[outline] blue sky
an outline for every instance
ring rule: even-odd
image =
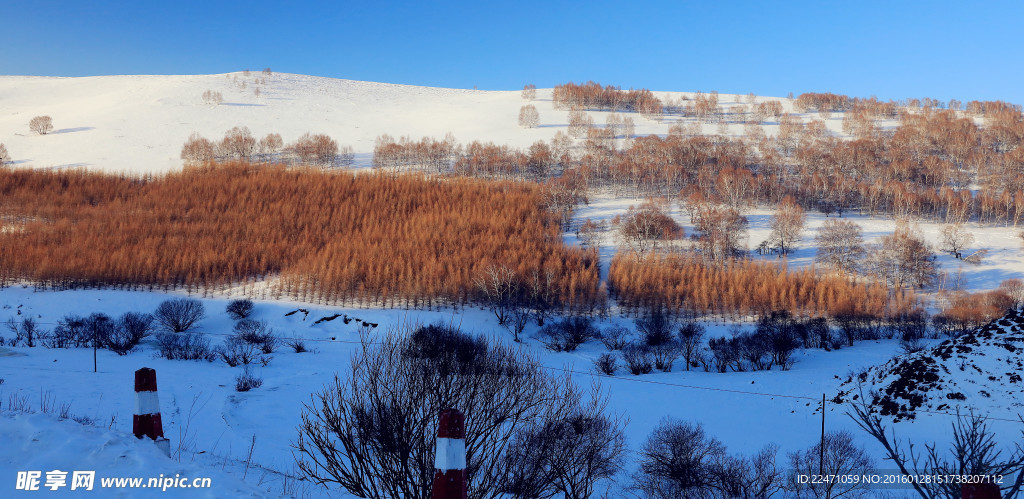
[[[895,99],[914,97],[1024,101],[1024,68],[1017,31],[1024,9],[1022,2],[928,2],[908,1],[724,2],[531,2],[302,2],[102,1],[58,2],[39,0],[28,2],[7,1],[2,10],[4,28],[0,33],[0,74],[71,76],[110,74],[203,74],[270,67],[276,71],[371,81],[464,88],[516,89],[529,82],[544,88],[568,81],[594,80],[602,83],[659,90],[708,91],[784,96],[789,92],[822,91]]]

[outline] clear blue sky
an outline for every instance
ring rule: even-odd
[[[545,88],[562,82],[593,80],[603,83],[657,90],[708,91],[784,96],[789,92],[823,91],[884,98],[999,99],[1024,104],[1024,64],[1019,33],[1024,11],[1023,2],[832,1],[794,2],[778,1],[546,2],[380,2],[148,1],[5,1],[0,14],[0,74],[72,76],[111,74],[203,74],[269,67],[276,71],[361,80],[461,88],[516,89],[529,82]]]

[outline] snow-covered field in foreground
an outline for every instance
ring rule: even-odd
[[[17,470],[102,469],[105,476],[173,475],[214,477],[211,495],[223,496],[249,493],[240,482],[251,445],[252,456],[245,483],[268,494],[326,494],[322,488],[285,483],[279,473],[294,474],[292,449],[302,405],[337,372],[345,374],[358,338],[355,323],[346,326],[340,320],[312,325],[317,318],[339,312],[381,324],[374,334],[401,323],[444,321],[507,343],[511,339],[486,310],[431,311],[340,309],[281,302],[257,302],[254,318],[267,321],[280,336],[305,338],[312,352],[297,353],[281,348],[268,366],[254,369],[264,380],[264,386],[244,394],[234,391],[234,378],[241,370],[219,362],[172,361],[155,357],[153,345],[146,341],[141,350],[120,358],[110,351],[99,351],[97,374],[93,372],[92,352],[87,349],[4,348],[0,357],[0,400],[6,409],[11,396],[24,396],[36,411],[43,397],[70,406],[71,415],[92,418],[99,428],[83,427],[72,421],[56,422],[41,416],[0,415],[0,476],[4,487],[13,488]],[[780,462],[785,467],[784,453],[812,446],[818,437],[821,416],[816,410],[823,392],[832,396],[848,374],[888,361],[899,350],[894,341],[865,342],[833,352],[801,351],[792,371],[714,373],[677,371],[639,376],[593,378],[592,360],[605,349],[594,341],[571,354],[549,352],[531,337],[523,344],[554,370],[571,369],[578,384],[598,379],[611,396],[610,409],[628,416],[627,436],[633,452],[664,416],[699,422],[733,452],[750,454],[773,442],[781,447]],[[127,311],[151,312],[168,294],[112,291],[35,292],[19,286],[0,290],[0,321],[29,316],[48,329],[66,314],[106,313],[112,317]],[[170,440],[174,462],[130,438],[133,404],[133,371],[142,367],[156,368],[165,433]],[[921,442],[946,441],[951,417],[923,413],[917,420],[893,425],[899,436]],[[231,329],[232,320],[223,312],[227,299],[205,299],[207,317],[198,325],[217,345]],[[881,458],[881,448],[858,431],[841,406],[827,406],[826,428],[851,430],[872,455]],[[1002,435],[1017,435],[1017,424],[993,422]],[[975,408],[995,416],[1014,418],[1000,406]],[[310,309],[309,317],[284,315],[299,306]],[[710,335],[726,335],[725,325],[708,325]],[[601,328],[626,320],[614,319],[599,323]],[[624,482],[628,469],[619,477]]]

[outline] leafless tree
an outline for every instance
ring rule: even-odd
[[[648,249],[655,249],[659,241],[665,241],[683,238],[684,233],[682,227],[671,218],[665,211],[664,205],[658,203],[653,200],[649,200],[638,207],[631,205],[625,214],[614,218],[613,223],[617,228],[619,234],[630,248],[643,255]]]
[[[871,491],[866,489],[867,483],[860,481],[847,481],[837,480],[819,481],[803,484],[797,480],[798,475],[811,476],[817,475],[836,476],[852,475],[861,476],[874,472],[873,461],[866,451],[854,444],[852,434],[845,431],[827,432],[824,437],[824,452],[822,452],[822,442],[818,442],[809,448],[788,454],[792,470],[787,489],[797,498],[826,498],[830,499],[871,497]]]
[[[941,231],[941,250],[946,251],[958,258],[962,258],[962,252],[973,243],[975,239],[973,234],[967,231],[962,224],[945,224]]]
[[[257,141],[246,126],[236,126],[226,132],[219,146],[220,155],[231,158],[234,158],[246,161],[250,159],[255,152]]]
[[[6,147],[3,143],[0,143],[0,167],[8,166],[11,162],[11,158]]]
[[[815,238],[817,249],[816,262],[835,268],[844,275],[853,275],[862,263],[865,253],[861,227],[853,221],[831,218],[827,219]]]
[[[737,209],[712,203],[700,203],[691,207],[691,214],[695,227],[696,232],[692,237],[706,259],[713,261],[722,261],[743,251],[746,228],[748,223],[747,218],[741,215]]]
[[[768,446],[750,459],[740,456],[732,456],[728,454],[724,445],[716,439],[708,437],[701,425],[666,419],[648,437],[639,453],[640,459],[639,469],[633,476],[632,489],[643,497],[659,499],[710,498],[770,498],[783,488],[782,472],[775,465],[776,446]]]
[[[344,146],[339,149],[337,156],[337,163],[339,167],[346,168],[350,168],[354,164],[355,158],[355,154],[353,148],[350,146]]]
[[[788,195],[779,206],[770,223],[772,229],[770,237],[781,254],[788,254],[799,241],[806,221],[806,216],[803,209]]]
[[[260,155],[265,157],[270,156],[278,152],[283,146],[283,141],[281,136],[276,133],[270,133],[260,139],[257,145],[257,150]]]
[[[520,278],[513,269],[506,265],[490,265],[475,281],[476,285],[481,294],[481,300],[490,308],[497,318],[499,325],[504,325],[511,315],[512,309],[518,306],[521,299],[521,282]]]
[[[592,118],[582,109],[576,109],[568,112],[568,134],[576,138],[581,138],[585,136],[587,131],[593,124]]]
[[[846,414],[863,430],[881,444],[885,451],[886,459],[892,461],[904,476],[919,476],[927,474],[957,476],[1001,475],[1010,478],[1000,486],[1001,498],[1018,498],[1024,489],[1024,438],[1024,429],[1018,439],[1005,449],[1000,449],[996,434],[988,427],[987,418],[976,414],[972,411],[965,415],[957,411],[956,420],[951,423],[952,442],[947,455],[942,453],[935,443],[925,445],[925,453],[916,450],[912,442],[905,447],[893,430],[888,429],[870,404],[878,395],[873,393],[866,397],[861,393],[858,401],[852,402]],[[922,499],[959,499],[961,495],[961,484],[956,481],[930,482],[912,480],[908,482]],[[1008,455],[1003,454],[1006,450],[1010,451]]]
[[[159,305],[153,315],[160,328],[168,332],[177,333],[188,331],[200,320],[205,317],[205,309],[201,301],[190,298],[179,298],[175,299],[166,300]]]
[[[197,132],[193,132],[182,148],[181,155],[181,159],[187,164],[199,164],[213,161],[216,157],[216,147],[213,142],[200,136]]]
[[[49,116],[36,116],[31,119],[29,123],[29,130],[40,135],[46,135],[54,129],[52,122],[52,118]]]
[[[223,98],[222,94],[218,91],[208,90],[203,93],[202,97],[205,104],[212,105],[218,105],[223,102]]]
[[[937,276],[936,257],[927,242],[914,230],[905,224],[900,224],[894,233],[882,237],[880,243],[870,252],[867,262],[872,274],[896,288],[901,289],[907,286],[920,288],[930,285]]]
[[[333,161],[338,152],[338,147],[336,142],[326,135],[320,134],[313,135],[307,132],[289,147],[299,158],[303,162],[321,165],[330,165]]]
[[[502,497],[549,497],[552,490],[584,498],[597,480],[607,476],[620,466],[623,450],[622,421],[603,415],[604,398],[597,391],[585,396],[568,377],[550,375],[526,350],[488,342],[484,337],[473,337],[444,326],[426,326],[410,331],[392,331],[382,338],[364,338],[351,363],[351,374],[338,376],[304,407],[295,449],[299,468],[310,479],[325,486],[340,486],[355,496],[371,498],[430,498],[433,473],[437,416],[442,409],[458,408],[465,414],[467,469],[470,478],[468,496],[487,499]]]
[[[540,119],[539,114],[535,106],[531,105],[525,105],[521,107],[518,120],[519,126],[527,128],[536,128],[540,123]]]
[[[679,342],[681,346],[683,359],[686,364],[686,370],[689,371],[691,366],[696,364],[697,359],[701,354],[705,332],[704,326],[697,322],[691,321],[686,321],[678,328],[678,334]]]
[[[533,84],[524,85],[521,95],[524,100],[532,101],[532,100],[536,99],[536,86]]]
[[[266,77],[272,76],[273,73],[270,67],[267,67],[262,70],[262,74]]]
[[[578,234],[580,241],[584,247],[596,250],[600,249],[601,240],[605,231],[607,230],[607,223],[602,220],[596,221],[588,218],[580,227]]]

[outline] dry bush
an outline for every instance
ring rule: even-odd
[[[521,107],[519,114],[518,122],[519,126],[527,128],[536,128],[540,123],[540,119],[539,114],[535,106],[531,105],[526,105]]]
[[[270,67],[267,67],[262,70],[262,74],[266,77],[272,76],[273,73]]]
[[[214,143],[209,140],[202,137],[196,132],[194,132],[185,143],[182,149],[180,157],[187,165],[193,165],[207,163],[216,159],[216,147]]]
[[[44,135],[50,132],[54,129],[52,122],[52,118],[49,116],[36,116],[31,119],[29,123],[29,130],[40,135]]]
[[[597,258],[585,250],[567,247],[561,240],[560,219],[543,208],[544,191],[533,184],[488,182],[470,179],[429,179],[418,176],[362,175],[297,168],[230,163],[186,170],[147,180],[77,171],[0,170],[0,192],[4,192],[5,212],[25,219],[24,230],[0,232],[0,283],[24,278],[43,286],[61,288],[102,285],[126,287],[209,288],[221,284],[244,282],[277,273],[281,277],[271,294],[339,302],[421,306],[439,303],[466,303],[477,299],[473,270],[497,262],[510,262],[523,277],[550,271],[556,276],[552,286],[561,308],[588,310],[598,295]]]
[[[301,162],[321,166],[329,166],[333,164],[334,159],[338,152],[338,147],[336,142],[327,135],[319,134],[314,135],[308,132],[294,142],[289,147],[298,157]]]

